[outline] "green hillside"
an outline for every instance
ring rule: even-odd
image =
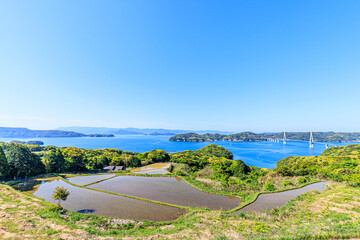
[[[320,156],[300,157],[288,157],[277,162],[276,172],[277,172],[285,176],[301,176],[308,175],[329,178],[338,181],[346,181],[350,184],[360,186],[360,144],[353,144],[348,146],[328,148]]]

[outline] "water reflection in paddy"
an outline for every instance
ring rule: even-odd
[[[239,205],[240,199],[233,197],[215,195],[203,192],[189,185],[183,180],[180,178],[158,177],[123,176],[119,176],[102,182],[91,185],[88,187],[129,195],[174,204],[184,206],[189,206],[207,208],[214,210],[219,210],[221,209],[226,210],[234,208]]]
[[[94,215],[128,219],[159,221],[165,221],[174,220],[186,212],[181,209],[143,201],[104,193],[73,186],[61,180],[54,180],[54,181],[41,184],[38,189],[34,194],[36,196],[44,199],[49,202],[58,203],[52,199],[52,194],[56,187],[65,187],[71,192],[67,200],[62,202],[62,206],[66,209],[71,211],[85,213],[94,214]]]
[[[270,210],[275,207],[279,207],[283,206],[289,201],[304,193],[309,191],[314,190],[322,191],[329,183],[323,182],[319,182],[321,183],[315,183],[304,187],[299,189],[291,190],[282,192],[266,194],[261,194],[256,200],[256,201],[249,205],[243,208],[236,212],[237,213],[243,212],[244,213],[254,211],[266,210],[264,209]]]
[[[98,175],[80,176],[73,177],[66,179],[70,182],[79,185],[85,185],[98,181],[102,180],[115,176],[115,174],[109,174],[105,175]]]

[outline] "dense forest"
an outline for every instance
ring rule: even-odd
[[[206,134],[188,133],[184,134],[180,134],[170,137],[169,141],[187,142],[224,141],[239,141],[243,142],[256,141],[266,141],[270,139],[274,140],[277,139],[283,139],[283,132],[277,133],[261,133],[243,132],[229,135],[217,134],[219,133],[213,134],[208,133]],[[314,141],[319,142],[356,142],[360,141],[360,132],[313,132]],[[309,141],[310,137],[310,132],[286,132],[286,140]]]
[[[346,146],[329,148],[319,156],[301,157],[289,157],[278,161],[276,168],[273,170],[259,168],[246,165],[242,160],[233,161],[231,152],[215,144],[211,144],[202,149],[194,151],[187,151],[171,154],[171,161],[177,164],[172,171],[177,175],[188,176],[193,179],[197,178],[207,178],[221,183],[221,187],[211,184],[204,184],[214,189],[230,192],[248,191],[251,192],[263,189],[271,191],[284,186],[304,183],[312,179],[326,178],[341,182],[346,182],[350,185],[356,187],[360,186],[360,144],[353,144]]]
[[[187,151],[170,154],[171,161],[177,164],[172,168],[168,169],[176,175],[182,176],[186,176],[193,180],[197,178],[204,178],[221,183],[221,190],[232,191],[230,190],[238,191],[251,188],[254,189],[258,189],[260,185],[257,178],[264,176],[269,171],[255,167],[246,165],[242,160],[233,160],[233,154],[225,148],[214,144],[211,144],[199,150],[191,151]],[[220,189],[216,187],[218,191]]]
[[[155,150],[143,153],[138,153],[113,149],[97,149],[99,150],[84,149],[72,147],[60,148],[53,146],[25,145],[18,143],[0,143],[0,179],[11,178],[22,178],[32,176],[43,173],[51,173],[100,170],[107,165],[122,165],[126,167],[137,167],[158,162],[168,162],[170,158],[169,154],[162,150]]]
[[[233,154],[224,148],[213,144],[208,145],[202,149],[194,151],[186,151],[177,153],[169,154],[162,150],[153,150],[149,152],[141,153],[132,152],[113,149],[98,149],[94,150],[77,148],[73,147],[60,148],[53,146],[25,145],[18,143],[0,143],[0,179],[11,178],[20,178],[27,177],[43,173],[52,173],[100,170],[105,166],[110,165],[122,165],[126,167],[138,167],[159,162],[172,162],[177,164],[177,168],[173,172],[178,175],[189,175],[193,176],[196,172],[208,167],[212,168],[211,172],[214,173],[214,177],[226,181],[232,176],[240,177],[255,168],[251,168],[245,165],[241,160],[237,161],[232,160]]]
[[[360,144],[352,144],[347,146],[326,149],[320,156],[298,157],[288,157],[277,162],[276,171],[277,172],[285,176],[314,176],[323,177],[339,181],[346,181],[353,185],[360,186]]]
[[[266,184],[274,184],[267,178],[272,174],[283,176],[323,177],[339,181],[346,181],[360,187],[360,144],[354,144],[342,147],[328,148],[321,156],[299,157],[289,157],[278,161],[277,166],[274,170],[262,169],[247,165],[241,160],[235,161],[231,152],[220,146],[211,144],[199,150],[174,153],[169,154],[162,150],[154,150],[143,153],[132,152],[115,149],[84,149],[72,147],[64,147],[60,148],[52,146],[27,145],[19,143],[0,143],[0,179],[11,179],[28,177],[44,173],[79,172],[97,171],[108,165],[121,165],[127,167],[138,167],[159,162],[173,162],[169,169],[172,174],[189,177],[190,179],[205,178],[219,182],[225,187],[230,187],[237,191],[247,189],[259,189]]]

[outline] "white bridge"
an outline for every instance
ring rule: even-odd
[[[310,131],[309,148],[314,148],[314,142],[313,133],[314,132]],[[282,141],[284,145],[286,144],[287,140],[286,135],[286,131],[284,131]],[[280,139],[276,138],[268,138],[267,141],[274,142],[280,142]],[[330,144],[325,143],[326,150],[328,148]],[[334,144],[332,144],[330,145],[334,145],[336,147],[338,146]]]
[[[314,143],[312,131],[310,131],[310,137],[309,144],[310,146],[308,147],[313,148],[314,147]]]

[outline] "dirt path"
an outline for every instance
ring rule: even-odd
[[[156,164],[151,164],[147,166],[146,166],[139,168],[133,169],[130,171],[134,173],[147,174],[165,174],[169,173],[166,169],[170,167],[170,163],[154,163]]]

